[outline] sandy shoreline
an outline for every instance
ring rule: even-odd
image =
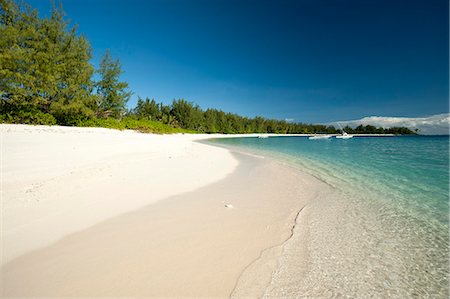
[[[290,237],[298,213],[310,199],[317,195],[317,183],[308,176],[269,160],[230,152],[225,149],[192,142],[212,136],[192,135],[158,136],[102,129],[22,127],[2,126],[3,180],[3,255],[5,264],[2,268],[3,294],[9,296],[143,296],[169,297],[205,296],[228,297],[234,289],[234,295],[260,295],[276,267],[277,249]]]
[[[170,196],[193,190],[224,178],[236,168],[238,163],[227,150],[191,142],[202,137],[193,135],[156,135],[96,128],[81,128],[13,125],[2,125],[2,210],[3,214],[2,223],[2,261],[6,262],[24,253],[49,244],[68,234],[88,227],[108,218],[131,211]]]

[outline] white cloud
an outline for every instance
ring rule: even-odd
[[[373,126],[386,128],[393,127],[407,127],[413,130],[418,129],[419,134],[430,135],[449,135],[450,113],[445,114],[440,114],[428,117],[417,118],[397,117],[386,117],[374,116],[366,117],[358,120],[342,121],[338,121],[342,126],[346,126],[355,127],[359,125],[373,125]]]
[[[285,118],[285,121],[289,123],[294,122],[294,118]]]

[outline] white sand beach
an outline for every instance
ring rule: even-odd
[[[83,229],[108,218],[131,211],[170,196],[193,190],[224,178],[234,170],[238,163],[227,150],[192,142],[202,136],[190,135],[160,135],[95,128],[55,127],[42,126],[8,125],[2,124],[2,184],[3,196],[2,200],[3,222],[2,236],[4,242],[2,259],[3,263],[31,250],[47,245],[70,233]]]
[[[291,236],[297,214],[318,191],[317,181],[306,175],[268,159],[249,156],[194,141],[212,137],[212,135],[157,135],[97,128],[79,128],[13,125],[1,125],[2,181],[2,244],[2,295],[27,297],[66,296],[227,297],[235,290],[243,294],[260,295],[276,266],[277,249]],[[252,283],[246,284],[245,273],[253,269],[259,269],[251,275]]]

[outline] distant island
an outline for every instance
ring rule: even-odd
[[[4,0],[2,4],[0,19],[0,42],[2,51],[0,57],[0,122],[5,123],[100,127],[138,130],[142,132],[163,133],[187,132],[194,133],[217,133],[230,134],[253,133],[305,134],[324,133],[334,134],[342,132],[333,126],[298,123],[294,123],[261,117],[249,118],[215,109],[202,110],[198,105],[183,99],[174,100],[171,105],[164,105],[148,98],[138,100],[135,108],[128,109],[126,105],[132,94],[126,82],[119,81],[122,71],[120,61],[112,58],[111,54],[106,51],[97,70],[91,65],[92,49],[87,39],[76,32],[76,26],[70,27],[62,8],[54,6],[50,17],[46,18],[39,17],[38,11],[25,3],[18,4],[10,0]],[[406,127],[379,128],[369,125],[361,126],[355,128],[345,127],[344,130],[352,134],[417,134]]]

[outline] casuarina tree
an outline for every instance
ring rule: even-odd
[[[120,81],[120,76],[122,73],[120,61],[118,59],[114,60],[108,49],[100,62],[100,66],[97,72],[100,76],[100,80],[96,84],[97,93],[96,98],[97,108],[96,113],[98,117],[111,117],[120,118],[126,110],[126,104],[132,93],[128,91],[128,83]]]

